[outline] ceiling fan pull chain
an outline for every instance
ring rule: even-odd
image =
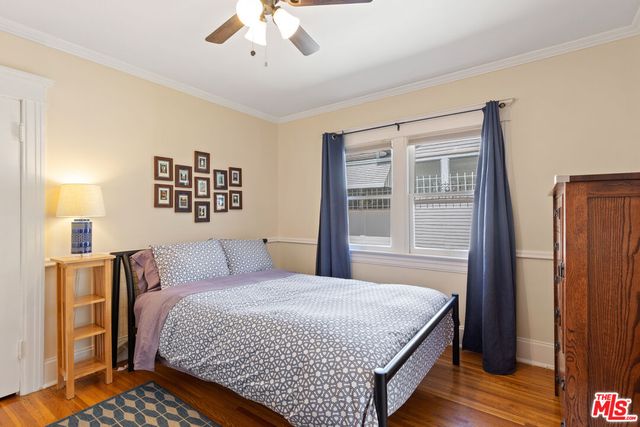
[[[264,67],[267,68],[268,66],[268,46],[269,45],[265,46],[265,58]]]

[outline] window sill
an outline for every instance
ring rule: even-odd
[[[372,251],[352,249],[351,254],[352,263],[379,265],[393,267],[447,272],[461,274],[467,274],[467,258],[411,254]]]

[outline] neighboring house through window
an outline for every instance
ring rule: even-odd
[[[391,242],[390,227],[390,215],[392,190],[391,173],[392,164],[391,149],[382,149],[366,152],[358,152],[348,153],[346,158],[347,166],[347,181],[349,217],[350,243],[369,245],[389,246]]]

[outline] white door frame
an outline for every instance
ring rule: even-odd
[[[19,99],[21,107],[20,141],[21,146],[21,243],[20,287],[22,312],[22,318],[18,319],[22,332],[22,340],[19,351],[20,367],[20,394],[24,395],[41,389],[43,385],[44,359],[44,162],[44,116],[46,91],[52,85],[53,81],[39,76],[0,66],[0,96]]]

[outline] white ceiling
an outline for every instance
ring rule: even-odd
[[[255,58],[250,56],[251,45],[240,32],[222,46],[206,43],[203,38],[234,13],[236,0],[0,0],[0,28],[14,28],[16,23],[22,25],[20,33],[39,34],[35,39],[53,37],[88,49],[103,62],[106,57],[152,73],[175,84],[242,110],[266,117],[279,118],[496,61],[631,25],[640,7],[640,0],[375,0],[368,4],[295,8],[288,9],[300,18],[304,27],[321,45],[321,51],[311,57],[303,57],[288,40],[282,40],[271,23],[268,35],[268,67],[264,68],[265,50],[260,48]]]

